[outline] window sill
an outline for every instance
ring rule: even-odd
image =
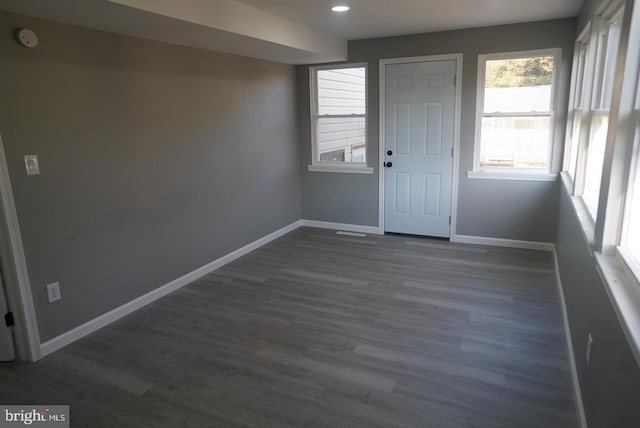
[[[313,172],[321,172],[342,173],[365,174],[373,174],[373,168],[365,166],[358,166],[336,165],[308,165],[308,171]]]
[[[561,173],[564,190],[571,203],[579,223],[582,234],[591,256],[593,259],[595,247],[595,224],[584,202],[578,197],[572,195],[573,182],[568,173],[564,172]]]
[[[550,182],[557,181],[558,174],[550,173],[521,172],[507,171],[496,171],[483,170],[479,171],[467,171],[467,177],[471,179],[481,179],[504,180],[527,181],[541,181]]]
[[[604,283],[606,290],[632,350],[638,364],[640,365],[640,285],[619,257],[612,255],[603,255],[597,252],[596,257],[596,263],[597,269]]]

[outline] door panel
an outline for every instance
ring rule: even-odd
[[[441,176],[438,174],[425,174],[425,178],[424,211],[424,216],[433,216],[440,217],[441,182]]]
[[[396,146],[395,151],[399,154],[406,155],[410,155],[411,127],[411,122],[412,108],[411,104],[397,104],[395,107],[396,116],[395,123],[395,127],[396,131],[395,136]]]
[[[426,118],[425,122],[426,128],[425,132],[427,137],[425,145],[426,151],[425,156],[441,156],[443,151],[442,148],[443,143],[442,138],[443,115],[442,114],[443,107],[441,103],[430,103],[426,105]]]
[[[410,210],[411,198],[411,178],[410,174],[404,173],[397,173],[394,175],[395,179],[395,207],[394,214],[409,214]]]
[[[450,237],[451,194],[453,179],[453,161],[452,154],[454,134],[455,94],[455,80],[456,60],[386,65],[385,74],[385,156],[382,161],[393,164],[385,169],[385,231],[441,237]]]

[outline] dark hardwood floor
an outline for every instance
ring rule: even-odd
[[[518,427],[577,427],[560,301],[556,284],[552,255],[544,252],[453,244],[443,241],[397,236],[342,237],[331,231],[303,228],[291,233],[180,290],[34,364],[12,363],[0,364],[0,404],[70,404],[72,427]]]

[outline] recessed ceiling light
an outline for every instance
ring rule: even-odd
[[[350,10],[350,7],[348,6],[343,5],[340,5],[332,7],[332,11],[337,12],[345,12]]]

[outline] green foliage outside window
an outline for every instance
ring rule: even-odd
[[[515,87],[547,85],[551,85],[552,81],[553,66],[554,59],[551,55],[541,57],[486,61],[486,68],[485,87],[490,88]]]

